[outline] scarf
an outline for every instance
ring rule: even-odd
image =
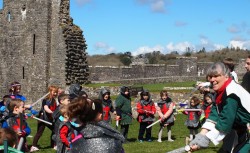
[[[231,83],[232,79],[230,77],[217,92],[216,100],[215,100],[217,105],[221,103],[222,101],[222,96],[227,86]]]

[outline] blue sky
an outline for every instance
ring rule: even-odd
[[[185,52],[188,46],[195,51],[200,50],[203,46],[208,51],[231,46],[250,49],[250,0],[242,0],[238,1],[232,0],[70,0],[70,14],[73,18],[75,24],[81,27],[88,46],[87,51],[89,55],[101,54],[118,53],[129,51],[134,55],[155,51],[160,51],[165,54],[175,50],[181,53]]]
[[[100,54],[116,53],[129,51],[136,55],[143,53],[150,52],[158,50],[165,54],[172,51],[185,52],[188,46],[195,51],[199,50],[204,46],[207,51],[232,46],[250,49],[250,0],[242,0],[238,1],[232,0],[71,0],[71,15],[74,19],[74,23],[81,27],[88,46],[87,50],[89,55]]]

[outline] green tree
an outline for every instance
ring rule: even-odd
[[[120,55],[120,60],[125,66],[129,66],[132,62],[131,58],[132,60],[132,56],[131,52],[125,52],[125,53]]]
[[[205,53],[206,51],[205,47],[204,47],[197,53]]]
[[[120,61],[126,66],[129,66],[132,62],[130,58],[126,57],[122,57],[121,59],[120,57]]]

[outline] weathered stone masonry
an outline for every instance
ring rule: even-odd
[[[206,72],[208,68],[213,62],[197,62],[197,57],[180,57],[176,59],[176,65],[154,64],[150,64],[132,65],[129,67],[96,66],[94,67],[90,66],[90,76],[89,80],[92,82],[114,82],[124,84],[134,84],[155,83],[172,82],[195,81],[204,81],[205,79]],[[235,68],[235,71],[240,79],[245,72],[244,66],[244,60],[239,60],[239,61]]]
[[[83,84],[88,80],[89,70],[86,58],[86,50],[87,46],[84,38],[82,34],[82,30],[77,26],[73,24],[73,20],[69,14],[69,0],[3,0],[3,8],[0,12],[0,84],[0,93],[3,95],[8,93],[9,84],[14,81],[18,81],[23,85],[22,92],[26,97],[27,95],[29,101],[33,101],[47,92],[47,87],[52,84],[58,85],[64,87],[69,84],[77,82]]]

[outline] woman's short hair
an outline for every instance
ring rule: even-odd
[[[228,67],[226,67],[224,63],[220,62],[217,62],[213,64],[208,68],[207,72],[207,76],[211,78],[211,77],[216,76],[222,75],[226,76],[230,76],[230,71]]]

